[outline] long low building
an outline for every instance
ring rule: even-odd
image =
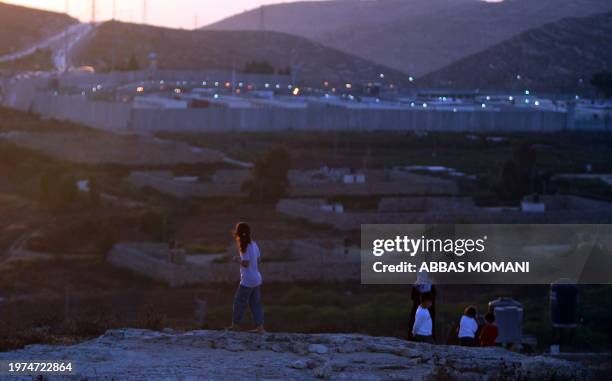
[[[258,241],[261,250],[266,253],[266,281],[283,283],[292,282],[331,282],[358,281],[361,275],[360,258],[360,248],[345,240],[331,240],[299,239],[297,240],[286,240]],[[188,254],[169,250],[167,244],[151,243],[121,243],[113,246],[107,255],[107,261],[113,265],[174,286],[232,283],[237,282],[239,276],[235,264],[228,260],[236,253],[232,252],[213,254]]]
[[[417,195],[456,195],[459,191],[456,182],[450,179],[418,174],[397,170],[372,170],[352,172],[348,169],[333,169],[324,168],[317,170],[299,171],[295,170],[289,171],[288,177],[290,185],[289,195],[293,197],[319,197]],[[253,178],[249,170],[218,170],[207,179],[203,180],[197,177],[183,176],[174,176],[170,171],[134,171],[126,179],[129,185],[139,188],[153,188],[160,192],[172,195],[176,197],[193,197],[197,198],[220,197],[241,197],[246,195],[242,187],[244,182]]]
[[[422,197],[382,199],[377,208],[369,210],[349,210],[339,203],[331,203],[323,199],[284,199],[279,201],[276,208],[278,212],[293,218],[308,221],[312,223],[330,226],[342,231],[359,230],[362,224],[454,224],[463,223],[500,224],[527,223],[549,224],[561,221],[568,223],[598,223],[607,224],[612,223],[612,203],[605,202],[574,196],[542,196],[539,203],[524,201],[520,207],[482,207],[475,205],[470,197]]]

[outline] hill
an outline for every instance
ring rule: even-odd
[[[593,74],[612,67],[612,12],[588,17],[568,18],[530,30],[479,53],[472,55],[424,77],[419,83],[424,86],[493,89],[529,89],[551,91],[570,91],[583,89],[589,86],[589,82]]]
[[[325,2],[302,2],[267,6],[262,9],[256,9],[234,16],[211,25],[206,29],[227,30],[258,30],[263,25],[265,29],[304,36],[324,44],[417,76],[439,69],[469,55],[476,53],[532,28],[567,17],[579,17],[612,11],[612,2],[597,0],[508,0],[498,3],[491,3],[478,0],[431,0],[393,0],[349,1],[337,0]]]
[[[263,22],[264,29],[283,32],[302,36],[313,39],[320,39],[323,35],[347,28],[357,28],[386,23],[392,20],[418,15],[426,14],[443,9],[449,5],[449,0],[390,0],[358,1],[332,0],[330,1],[302,1],[270,5],[258,8],[234,15],[205,27],[205,29],[232,30],[260,30]],[[474,0],[455,0],[455,4],[469,3]]]
[[[44,38],[60,32],[70,25],[78,22],[76,19],[64,14],[39,10],[35,9],[12,5],[0,2],[0,55],[8,54],[30,46]]]
[[[278,71],[299,63],[298,81],[302,80],[308,83],[321,83],[324,79],[334,83],[344,83],[344,81],[370,80],[378,77],[379,73],[385,73],[387,80],[399,82],[407,78],[402,73],[337,50],[327,47],[304,38],[277,32],[260,31],[190,31],[115,22],[107,22],[100,26],[89,39],[76,48],[73,58],[74,62],[81,65],[91,65],[101,71],[110,70],[114,50],[116,67],[126,66],[133,56],[140,67],[147,66],[149,53],[154,52],[157,57],[157,67],[161,69],[213,69],[230,70],[235,67],[239,71],[245,68],[246,64],[253,61],[266,61]]]

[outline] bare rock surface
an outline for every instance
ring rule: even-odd
[[[44,380],[72,379],[77,380],[276,380],[321,380],[387,381],[396,380],[428,381],[439,380],[519,380],[523,381],[536,380],[589,380],[589,371],[576,363],[540,356],[530,357],[497,348],[465,348],[453,346],[434,346],[409,342],[394,338],[349,334],[268,334],[262,335],[217,331],[192,331],[183,333],[167,330],[161,332],[133,329],[110,330],[97,339],[70,346],[31,345],[19,351],[0,353],[0,360],[72,360],[79,374],[72,377],[49,377]],[[0,380],[20,380],[13,376],[0,376]],[[33,379],[28,376],[20,379],[27,380]]]

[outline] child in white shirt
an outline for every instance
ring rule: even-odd
[[[413,337],[415,341],[433,344],[432,321],[431,316],[429,310],[432,304],[431,295],[427,293],[423,293],[421,296],[421,303],[417,309],[415,316],[415,321],[412,330]]]
[[[476,320],[476,308],[473,306],[469,306],[464,310],[464,314],[461,319],[458,332],[458,337],[460,341],[461,346],[475,346],[475,341],[476,333],[478,330],[478,324]]]

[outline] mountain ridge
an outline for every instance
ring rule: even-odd
[[[612,11],[594,16],[565,18],[527,31],[483,51],[467,57],[439,70],[424,76],[418,83],[423,86],[462,88],[533,90],[552,91],[576,91],[588,89],[592,74],[612,68]]]
[[[612,11],[612,2],[597,0],[542,0],[537,2],[525,0],[507,0],[497,3],[475,0],[455,1],[441,0],[430,2],[416,0],[400,2],[395,0],[372,0],[355,3],[343,1],[303,2],[264,6],[264,25],[266,29],[305,36],[326,45],[390,67],[412,75],[420,76],[442,68],[458,60],[483,50],[529,29],[567,17],[577,17]],[[204,27],[208,29],[252,30],[260,27],[260,9],[255,9],[225,19]],[[347,18],[352,23],[340,22],[335,28],[329,27],[329,18],[344,16],[349,14],[353,15]],[[349,12],[355,7],[364,7],[366,11]],[[315,23],[317,12],[321,14],[321,22]],[[323,14],[327,10],[331,15]],[[310,27],[310,32],[303,32]]]
[[[116,55],[116,63],[117,67],[127,64],[132,55],[136,58],[141,67],[146,65],[150,53],[155,51],[159,69],[198,69],[243,70],[249,61],[267,62],[279,71],[298,64],[297,82],[320,85],[324,81],[341,84],[351,81],[366,81],[376,79],[383,72],[388,80],[397,83],[408,80],[403,73],[303,38],[278,32],[262,31],[245,32],[241,31],[190,31],[116,22],[106,22],[98,27],[86,42],[75,49],[73,60],[77,65],[90,65],[99,70],[108,70],[111,66],[113,50]]]

